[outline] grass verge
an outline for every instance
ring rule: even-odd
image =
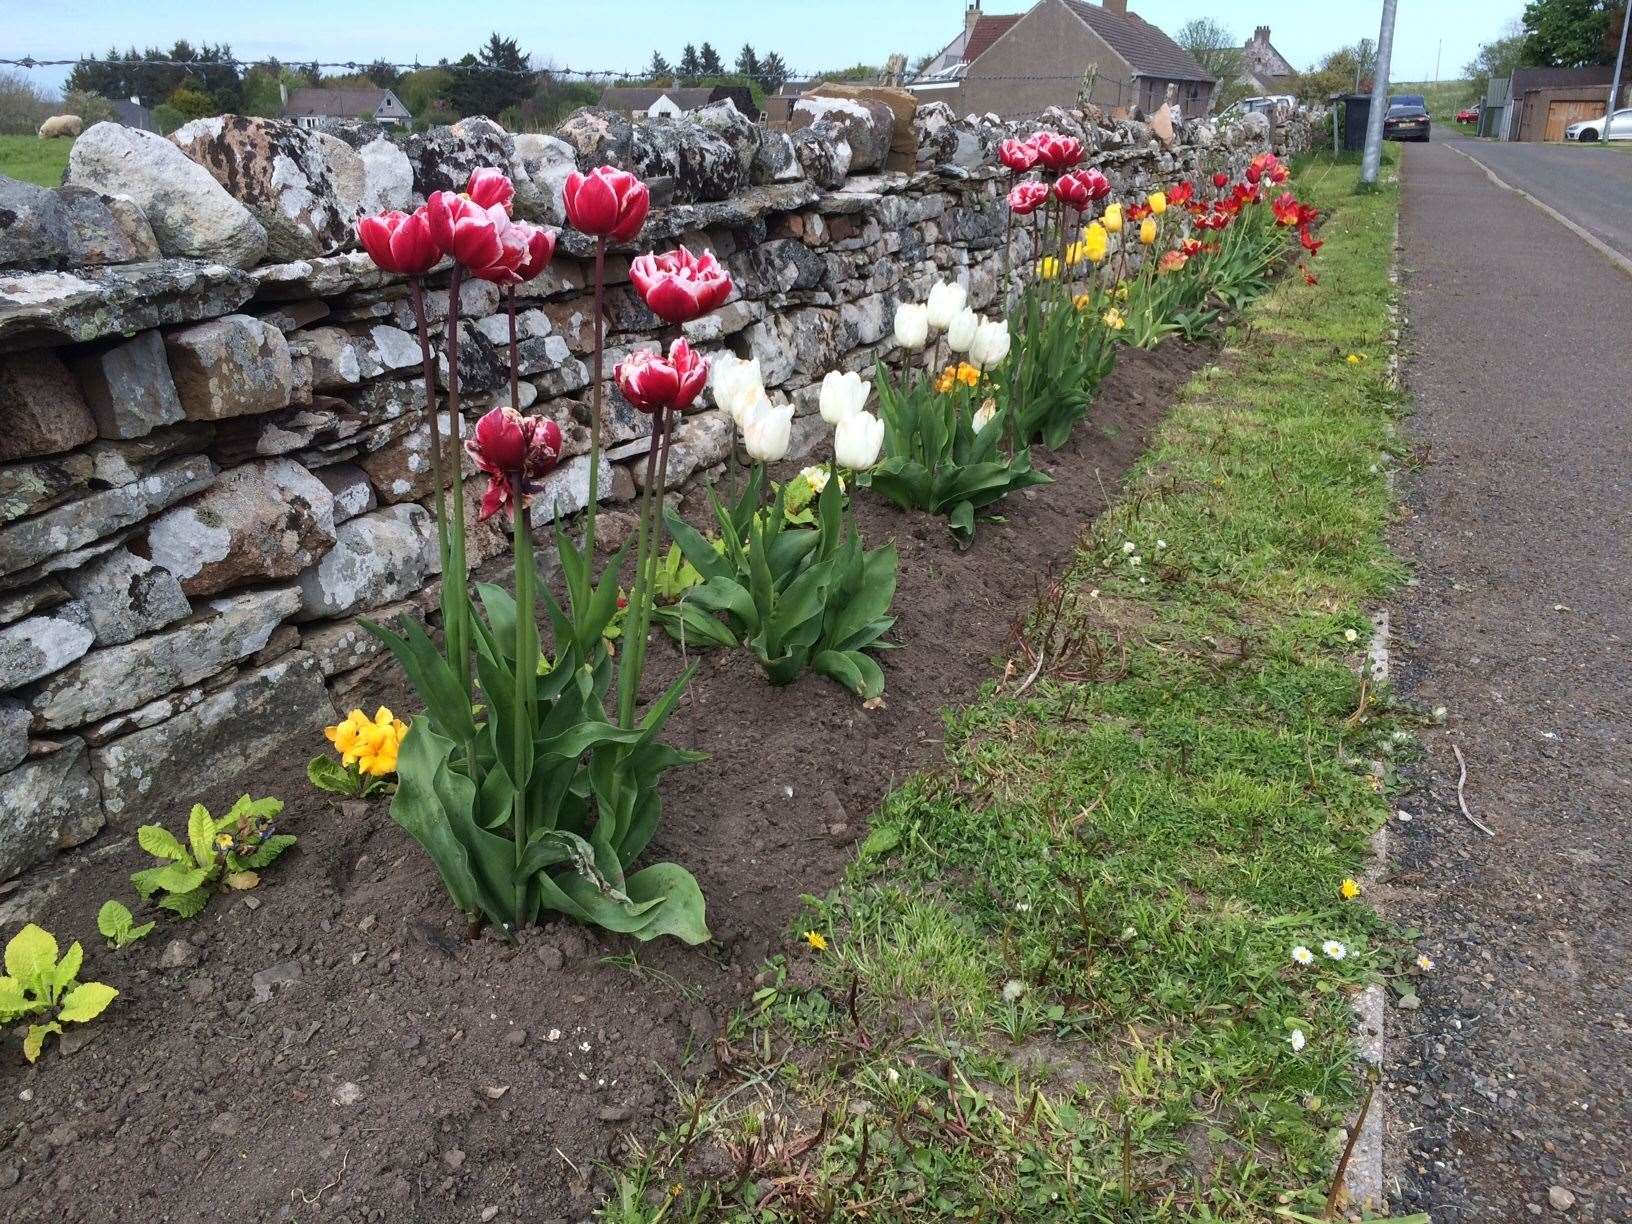
[[[1300,188],[1330,214],[1316,287],[1288,276],[1230,333],[1221,360],[1189,385],[1118,502],[1083,534],[1075,566],[1041,595],[1006,671],[973,705],[948,713],[945,766],[911,780],[886,800],[856,863],[832,896],[811,900],[793,952],[773,962],[717,1051],[733,1082],[713,1092],[680,1088],[675,1125],[625,1171],[604,1217],[624,1224],[703,1220],[1257,1221],[1287,1210],[1319,1215],[1355,1091],[1348,991],[1396,966],[1367,907],[1341,897],[1387,807],[1366,762],[1387,752],[1396,726],[1385,700],[1358,677],[1371,603],[1400,577],[1382,536],[1391,504],[1383,472],[1399,402],[1388,383],[1389,262],[1398,186],[1356,196],[1354,164],[1325,160],[1303,170]]]
[[[47,187],[54,187],[61,184],[73,140],[64,138],[49,140],[23,135],[0,135],[0,175]]]

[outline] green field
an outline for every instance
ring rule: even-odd
[[[60,185],[73,141],[66,139],[44,140],[28,135],[0,135],[0,175],[48,187]]]
[[[1472,81],[1466,80],[1441,81],[1437,82],[1390,82],[1390,94],[1415,93],[1423,95],[1430,115],[1436,122],[1452,125],[1457,111],[1479,100]]]

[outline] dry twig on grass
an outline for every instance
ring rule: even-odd
[[[1477,828],[1488,836],[1495,837],[1494,831],[1472,814],[1467,805],[1465,798],[1465,786],[1468,772],[1465,760],[1459,746],[1452,744],[1453,750],[1460,767],[1460,774],[1457,786],[1457,796],[1460,809],[1465,818]]]

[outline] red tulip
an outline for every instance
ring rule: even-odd
[[[1148,205],[1138,204],[1128,204],[1124,211],[1125,219],[1129,222],[1137,223],[1150,215],[1152,210]]]
[[[1169,206],[1185,206],[1191,201],[1194,195],[1194,186],[1189,180],[1183,180],[1171,187],[1167,192],[1167,198]]]
[[[1324,240],[1315,240],[1307,226],[1302,226],[1299,232],[1300,245],[1312,256],[1317,255],[1320,249],[1324,244]]]
[[[1028,142],[1010,138],[1001,142],[998,149],[1000,161],[1013,172],[1022,173],[1031,169],[1037,164],[1039,154],[1035,146]]]
[[[553,255],[557,239],[556,231],[522,222],[513,222],[512,228],[521,232],[525,241],[525,256],[515,271],[519,280],[526,281],[536,278],[549,263]]]
[[[1310,270],[1307,265],[1299,263],[1299,268],[1307,285],[1314,286],[1319,284],[1318,278]]]
[[[490,477],[479,511],[479,520],[485,520],[506,507],[515,515],[515,482],[520,478],[523,510],[538,489],[538,482],[558,465],[562,448],[562,433],[555,421],[540,417],[525,417],[510,407],[492,409],[478,421],[473,436],[465,445],[479,469]]]
[[[1223,171],[1214,172],[1212,179],[1215,188],[1221,190],[1226,186],[1229,181],[1229,175]]]
[[[629,270],[630,279],[649,308],[667,323],[683,323],[697,318],[719,307],[732,291],[733,283],[729,275],[718,263],[711,250],[695,257],[684,245],[661,255],[649,253],[634,259]]]
[[[1250,165],[1245,172],[1245,177],[1248,183],[1255,185],[1260,181],[1262,174],[1262,170],[1257,164]]]
[[[1007,200],[1010,210],[1017,215],[1030,215],[1049,198],[1050,190],[1047,184],[1032,180],[1028,180],[1019,183],[1008,193]]]
[[[1164,273],[1170,273],[1182,269],[1188,261],[1189,256],[1181,250],[1171,249],[1163,253],[1158,263],[1159,270]]]
[[[1200,240],[1193,238],[1185,238],[1178,249],[1188,257],[1195,257],[1203,252],[1204,246]]]
[[[441,250],[474,272],[505,264],[512,270],[519,263],[521,253],[513,248],[507,253],[504,236],[511,223],[502,206],[496,205],[485,208],[466,196],[438,190],[429,197],[424,207],[426,221],[432,237]]]
[[[514,188],[510,179],[499,170],[492,168],[479,168],[472,173],[464,193],[474,202],[484,208],[501,205],[508,215],[512,207]]]
[[[355,226],[359,240],[375,264],[383,271],[406,276],[420,276],[441,259],[441,252],[433,240],[422,211],[411,214],[393,210],[360,219]]]
[[[637,350],[618,363],[614,375],[620,390],[628,401],[640,411],[650,413],[660,409],[683,411],[693,403],[707,381],[708,369],[706,361],[692,350],[685,340],[679,339],[671,344],[667,358],[660,353],[649,350]]]
[[[1039,131],[1027,141],[1036,150],[1040,164],[1050,170],[1063,171],[1079,163],[1082,159],[1084,151],[1081,142],[1077,139],[1056,133]]]
[[[1303,207],[1291,192],[1284,192],[1271,203],[1277,225],[1287,227],[1299,224]]]
[[[1290,175],[1290,169],[1283,163],[1278,162],[1266,172],[1272,183],[1278,185],[1286,182]]]
[[[1080,212],[1086,208],[1090,199],[1089,188],[1081,179],[1072,174],[1065,174],[1058,178],[1053,185],[1053,194],[1062,204]]]
[[[573,170],[567,177],[564,188],[564,204],[569,223],[581,232],[593,236],[604,236],[615,242],[629,241],[638,232],[649,210],[650,202],[647,186],[634,175],[604,164],[585,176]]]
[[[1086,190],[1091,201],[1100,201],[1112,193],[1112,185],[1106,176],[1096,168],[1073,170],[1072,175]]]

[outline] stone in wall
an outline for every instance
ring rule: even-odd
[[[98,646],[119,645],[165,627],[192,614],[191,606],[177,578],[164,568],[121,548],[88,562],[84,567],[63,574],[62,582],[87,609]]]
[[[734,427],[729,418],[721,411],[709,410],[685,415],[671,442],[668,463],[667,482],[670,487],[677,487],[696,473],[724,460],[727,456]],[[637,489],[645,486],[645,465],[637,462],[632,469]]]
[[[301,608],[300,592],[291,587],[257,589],[206,602],[196,620],[120,645],[95,650],[40,684],[28,699],[37,727],[46,730],[75,728],[142,705],[172,691],[199,682],[263,648],[278,625]]]
[[[342,523],[376,508],[377,500],[374,489],[366,472],[351,463],[339,463],[312,470],[312,474],[328,488],[334,499],[334,517],[337,527]]]
[[[426,197],[438,190],[463,192],[474,169],[486,167],[498,168],[509,172],[515,159],[514,139],[496,123],[484,117],[470,117],[449,126],[437,126],[408,136],[404,150],[413,174],[413,188],[416,195]]]
[[[83,601],[72,600],[40,614],[0,628],[0,691],[11,691],[59,671],[84,655],[96,639],[89,612]]]
[[[112,336],[127,336],[146,328],[216,317],[240,307],[255,291],[255,278],[245,271],[219,264],[174,259],[119,266],[78,268],[72,271],[24,273],[0,276],[0,350],[26,349],[46,345],[93,341]]]
[[[299,583],[303,601],[298,619],[334,618],[402,599],[418,591],[441,570],[434,518],[422,505],[410,504],[392,506],[348,520],[336,528],[336,543],[316,565],[301,575]]]
[[[44,511],[87,492],[94,469],[91,455],[84,450],[0,466],[0,524]]]
[[[578,456],[563,463],[543,480],[529,510],[529,521],[535,529],[548,528],[558,515],[563,520],[588,506],[590,465],[588,454]],[[614,497],[615,487],[614,471],[603,451],[598,477],[597,497],[603,503]]]
[[[832,189],[842,186],[849,172],[852,154],[851,148],[840,132],[826,122],[818,122],[792,133],[791,138],[796,158],[806,177],[823,188]]]
[[[0,175],[0,215],[7,219],[0,229],[0,267],[38,268],[63,266],[70,260],[66,231],[57,194],[44,187]]]
[[[154,428],[182,421],[184,414],[167,361],[163,339],[158,331],[152,329],[120,344],[78,352],[73,359],[73,368],[100,436],[111,439],[136,438],[150,433]]]
[[[182,152],[204,168],[248,210],[266,231],[266,257],[276,261],[296,260],[332,254],[351,238],[350,223],[354,217],[341,197],[341,184],[324,156],[325,150],[318,136],[288,121],[239,115],[222,115],[194,120],[177,129],[170,138]],[[354,169],[357,178],[353,208],[360,204],[362,166],[358,157]]]
[[[209,595],[238,585],[297,575],[330,548],[336,539],[332,493],[303,466],[285,457],[247,464],[227,470],[207,492],[157,518],[146,532],[145,551],[151,559],[177,576],[188,595]]]
[[[280,330],[250,315],[232,314],[168,334],[165,341],[169,364],[185,415],[192,420],[211,420],[278,409],[288,404],[295,384],[288,342]]]
[[[168,140],[153,133],[108,122],[94,124],[73,143],[65,182],[98,192],[128,196],[142,208],[163,254],[223,263],[235,267],[250,267],[260,261],[267,249],[266,229],[204,169]]]
[[[818,124],[825,124],[839,134],[851,149],[849,172],[882,170],[888,155],[894,131],[895,115],[884,103],[869,100],[804,95],[795,102],[790,126],[794,132]]]
[[[54,353],[41,352],[0,357],[0,456],[2,461],[59,453],[91,441],[96,435],[96,424],[69,370]]]
[[[723,140],[732,151],[736,164],[735,176],[738,189],[747,186],[753,179],[754,167],[759,155],[764,129],[740,112],[732,100],[724,99],[690,112],[687,116],[691,122],[711,131]]]
[[[12,769],[26,758],[28,747],[28,734],[32,719],[31,714],[21,704],[10,698],[0,698],[0,775]]]
[[[533,133],[518,133],[513,137],[515,162],[525,171],[525,179],[517,179],[514,210],[517,217],[537,223],[560,226],[566,222],[563,198],[566,177],[577,167],[573,147],[557,137]]]
[[[103,819],[97,786],[91,774],[85,743],[74,738],[0,776],[0,880],[9,879],[22,870],[49,857],[54,851],[76,845],[90,838],[102,827]]]
[[[92,769],[108,819],[118,821],[163,799],[191,802],[193,796],[226,779],[288,756],[290,743],[319,744],[323,725],[338,721],[320,672],[311,654],[296,651],[207,697],[185,712],[100,747],[92,755]],[[224,725],[233,728],[230,736],[220,734]]]
[[[315,622],[302,627],[300,649],[312,655],[325,678],[351,671],[377,659],[385,650],[384,642],[363,628],[363,622],[395,627],[403,617],[423,621],[422,612],[413,602],[404,601],[372,608],[366,615],[331,621]]]

